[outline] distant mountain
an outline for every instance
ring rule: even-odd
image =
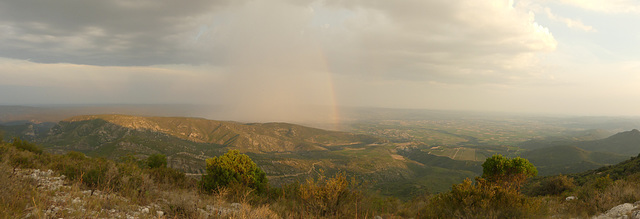
[[[189,172],[203,172],[205,158],[216,156],[225,152],[230,149],[237,149],[244,153],[261,154],[265,153],[301,151],[302,152],[335,150],[340,147],[378,143],[384,143],[383,139],[349,133],[323,130],[285,123],[248,124],[192,118],[174,117],[146,117],[122,115],[93,115],[91,116],[78,116],[63,120],[50,129],[47,136],[35,141],[54,151],[61,151],[76,150],[95,156],[101,156],[115,159],[128,154],[133,154],[144,156],[159,153],[168,155],[170,166]]]
[[[91,145],[98,148],[102,144],[115,141],[116,136],[108,136],[112,133],[121,133],[125,136],[132,131],[157,133],[196,143],[205,143],[225,146],[245,152],[275,152],[321,150],[327,150],[333,146],[382,143],[386,140],[374,137],[343,132],[324,130],[286,123],[257,123],[245,124],[234,122],[217,121],[197,118],[171,117],[147,117],[120,115],[95,115],[91,116],[77,116],[64,120],[52,129],[52,135],[46,141],[53,144],[57,141],[69,140],[71,136],[73,140],[84,139],[102,140]]]
[[[47,136],[48,133],[51,128],[56,125],[56,123],[48,122],[38,123],[34,123],[27,121],[19,121],[21,122],[16,121],[16,122],[1,124],[0,127],[0,133],[4,134],[4,140],[9,140],[13,136],[19,136],[23,139],[30,141],[37,141],[42,138]]]
[[[607,138],[599,140],[592,141],[580,142],[577,146],[586,150],[608,152],[634,156],[638,155],[640,152],[640,130],[634,129],[630,131],[621,132]]]
[[[612,165],[628,159],[628,156],[602,152],[595,152],[589,151],[573,146],[555,146],[524,152],[520,156],[527,159],[537,167],[540,176],[576,173],[598,168],[607,165]]]
[[[574,137],[554,137],[543,139],[537,139],[524,142],[518,145],[522,148],[532,150],[548,147],[563,145],[572,145],[590,151],[606,152],[631,156],[639,155],[640,151],[640,131],[636,129],[632,130],[618,133],[605,138],[600,139],[586,140],[588,139],[600,135],[605,132],[593,132],[580,138]]]
[[[551,136],[543,138],[534,139],[519,143],[517,146],[521,148],[526,149],[533,150],[547,147],[563,145],[575,145],[576,142],[591,141],[603,139],[608,137],[612,135],[613,133],[609,131],[600,129],[589,129],[591,130],[577,131],[568,133],[558,136]]]

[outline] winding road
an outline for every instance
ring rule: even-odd
[[[310,167],[309,171],[305,172],[292,174],[288,174],[276,176],[269,176],[272,178],[278,178],[291,177],[295,177],[299,176],[303,174],[311,174],[311,172],[315,170],[315,167],[316,165],[321,163],[321,161],[319,161],[314,163],[313,162],[311,169]]]

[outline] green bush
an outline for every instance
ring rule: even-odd
[[[188,178],[185,173],[175,169],[164,167],[154,168],[145,170],[151,177],[155,182],[174,186],[180,188],[189,188],[196,187],[195,185],[197,184],[194,179]]]
[[[609,177],[611,176],[607,174],[606,176],[596,178],[594,183],[593,186],[597,189],[602,191],[603,190],[610,186],[612,183],[613,185],[613,180]]]
[[[557,176],[549,177],[542,180],[538,182],[525,192],[529,195],[536,196],[555,195],[559,195],[567,191],[573,190],[577,186],[575,186],[573,178],[568,177],[564,175],[559,175]]]
[[[237,150],[230,150],[226,153],[218,157],[210,158],[206,160],[206,168],[207,174],[202,177],[201,185],[204,190],[209,192],[217,190],[221,187],[227,187],[233,184],[237,184],[254,189],[259,193],[266,191],[268,184],[265,172],[256,165],[247,155],[239,153]]]
[[[165,155],[161,154],[153,154],[148,157],[146,163],[149,168],[156,168],[167,167],[167,159]]]
[[[96,189],[100,186],[104,186],[106,182],[106,169],[98,167],[95,167],[90,169],[82,175],[82,182],[90,188],[92,189]]]
[[[38,154],[42,154],[43,150],[38,146],[25,140],[22,140],[17,137],[14,137],[13,140],[12,145],[21,150],[24,150],[32,152]]]
[[[538,200],[527,197],[520,193],[520,188],[526,179],[529,177],[537,175],[537,169],[527,160],[519,157],[510,159],[498,154],[486,159],[482,166],[483,170],[482,178],[476,178],[475,185],[470,179],[466,179],[463,183],[453,186],[451,191],[439,194],[430,199],[426,207],[420,211],[419,217],[432,218],[511,218],[540,217],[547,213],[542,207],[542,205]]]
[[[14,167],[23,168],[35,168],[35,166],[32,160],[33,156],[26,155],[20,154],[16,154],[10,158],[11,165]]]
[[[81,161],[86,159],[87,158],[86,155],[80,152],[74,151],[69,151],[65,156],[72,160]]]
[[[538,172],[535,166],[526,159],[518,157],[510,159],[498,154],[486,159],[486,161],[482,164],[483,170],[482,178],[483,178],[493,183],[499,183],[505,186],[514,186],[518,188],[524,183],[527,178],[537,175]]]
[[[546,213],[539,202],[534,199],[525,196],[520,193],[514,188],[501,186],[490,182],[482,178],[476,178],[477,182],[474,185],[471,180],[467,179],[462,183],[453,186],[451,191],[434,196],[420,213],[419,217],[430,218],[520,218],[541,217]]]

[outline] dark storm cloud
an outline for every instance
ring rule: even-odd
[[[63,0],[56,1],[40,0],[25,0],[17,1],[7,0],[0,3],[0,56],[19,59],[27,59],[37,62],[51,63],[62,62],[96,65],[144,65],[182,63],[201,63],[205,60],[197,50],[202,46],[194,46],[190,41],[197,33],[203,16],[221,6],[227,5],[229,1],[211,1],[197,0],[185,2],[181,1],[130,1],[126,0],[106,1]],[[206,61],[213,60],[207,56]]]
[[[533,15],[523,8],[513,8],[508,1],[446,1],[442,0],[370,1],[247,1],[134,1],[22,0],[24,1],[0,1],[0,56],[43,63],[72,63],[76,64],[129,66],[179,64],[208,64],[235,67],[264,62],[279,57],[292,57],[310,47],[319,47],[325,55],[333,73],[404,80],[443,81],[449,83],[496,81],[507,81],[514,77],[526,76],[536,62],[535,53],[553,50],[556,46],[553,37],[535,22]],[[298,62],[277,60],[271,63],[283,62],[287,65],[278,64],[285,72]]]

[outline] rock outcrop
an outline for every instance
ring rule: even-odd
[[[638,201],[633,204],[629,203],[625,203],[614,207],[612,208],[606,212],[600,215],[592,217],[592,219],[613,219],[611,218],[620,219],[640,219],[640,209],[638,209],[640,206],[640,201]]]

